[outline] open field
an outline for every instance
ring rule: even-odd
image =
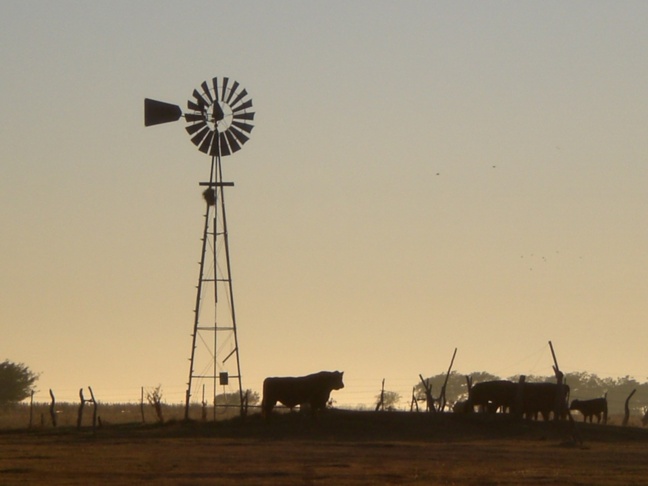
[[[258,415],[218,423],[174,422],[163,425],[120,424],[96,429],[67,427],[0,431],[0,484],[222,484],[436,484],[513,485],[521,484],[602,485],[648,484],[648,431],[640,428],[578,424],[575,430],[567,423],[516,421],[507,416],[359,412],[332,410],[313,421],[302,413],[276,415],[270,423],[263,422]]]

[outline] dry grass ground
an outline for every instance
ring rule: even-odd
[[[178,484],[182,485],[209,484],[425,484],[516,485],[520,484],[601,485],[648,484],[648,431],[637,427],[602,426],[577,424],[576,435],[582,442],[574,441],[574,431],[568,423],[517,422],[506,416],[396,413],[350,412],[333,410],[314,421],[300,414],[277,415],[268,424],[255,415],[242,422],[238,419],[218,423],[176,422],[159,425],[126,424],[106,426],[95,431],[70,427],[0,431],[0,484]]]

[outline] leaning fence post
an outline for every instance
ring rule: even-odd
[[[53,389],[49,389],[49,393],[51,398],[51,402],[49,410],[50,411],[50,415],[53,427],[57,427],[57,421],[56,416],[55,403],[56,403],[54,394],[52,390]]]
[[[452,370],[453,365],[457,352],[457,348],[455,348],[445,379],[444,383],[442,387],[441,392],[439,399],[439,403],[440,411],[443,412],[445,408],[446,402],[446,389],[449,377]]]
[[[412,392],[412,396],[410,406],[410,412],[412,412],[414,411],[414,407],[416,408],[416,412],[419,412],[418,401],[416,397],[416,389],[417,388],[413,387]]]
[[[628,424],[630,412],[629,407],[629,402],[632,397],[635,394],[636,390],[634,388],[625,401],[625,413],[622,425],[625,427]]]
[[[384,388],[385,380],[383,377],[382,383],[380,397],[375,409],[375,411],[380,411],[378,410],[384,411]]]

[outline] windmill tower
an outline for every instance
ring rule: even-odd
[[[212,158],[209,180],[198,184],[204,188],[205,210],[200,265],[194,313],[189,372],[186,394],[185,419],[189,418],[190,405],[197,394],[197,389],[202,388],[203,414],[206,409],[205,388],[212,391],[214,420],[219,405],[226,406],[233,397],[244,414],[244,401],[231,270],[224,188],[235,185],[223,180],[221,160],[239,150],[248,140],[253,127],[254,112],[247,91],[236,82],[226,77],[220,78],[214,77],[210,82],[204,81],[199,89],[195,89],[187,104],[187,112],[183,114],[180,106],[151,99],[145,99],[145,127],[179,120],[183,116],[187,124],[186,130],[199,150]],[[219,392],[223,403],[216,403]]]

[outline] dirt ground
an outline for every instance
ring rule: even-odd
[[[314,421],[300,414],[276,415],[269,424],[256,416],[219,423],[173,423],[157,426],[135,424],[104,427],[96,430],[68,428],[33,430],[15,430],[0,432],[0,485],[51,484],[243,484],[301,485],[394,484],[518,485],[522,484],[599,485],[648,484],[648,431],[640,428],[583,424],[526,422],[513,420],[506,416],[356,412],[331,411]]]

